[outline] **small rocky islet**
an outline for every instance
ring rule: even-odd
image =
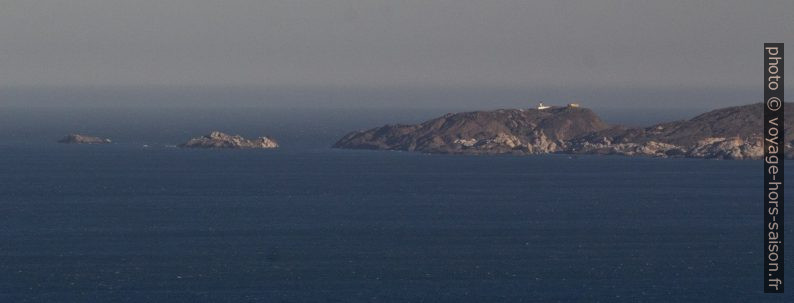
[[[764,145],[762,135],[763,107],[760,103],[719,109],[699,115],[691,119],[659,124],[647,127],[628,127],[604,123],[591,109],[579,107],[577,103],[561,107],[540,106],[536,109],[507,109],[449,114],[418,124],[406,124],[388,125],[367,130],[352,132],[340,139],[333,147],[338,148],[412,151],[430,153],[479,155],[510,154],[524,155],[558,153],[666,157],[715,158],[720,159],[758,159],[762,157]],[[789,123],[790,119],[785,119],[786,153],[786,158],[793,158],[794,152],[791,148],[794,136]],[[789,106],[784,114],[788,116],[794,107]]]
[[[248,139],[238,135],[231,135],[218,131],[213,131],[206,135],[199,137],[193,138],[184,143],[177,145],[178,147],[187,148],[207,148],[230,149],[271,149],[278,148],[279,144],[273,139],[266,136],[253,139]],[[105,144],[113,142],[109,139],[79,134],[70,134],[58,141],[59,143],[74,144]],[[148,147],[148,145],[143,146]]]
[[[199,137],[193,138],[186,142],[179,145],[177,147],[186,148],[215,148],[238,149],[271,149],[278,148],[279,144],[272,138],[265,136],[254,139],[247,139],[239,135],[231,135],[218,131],[214,131],[209,134]]]
[[[98,137],[79,134],[70,134],[57,141],[58,143],[71,144],[104,144],[113,143],[110,139]]]

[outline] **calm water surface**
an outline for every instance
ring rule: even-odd
[[[428,155],[397,152],[345,151],[320,148],[287,148],[278,151],[184,150],[157,145],[147,149],[133,143],[98,146],[43,144],[0,145],[0,302],[572,302],[793,302],[792,295],[762,295],[761,163],[753,161],[546,156],[524,157],[480,157]]]

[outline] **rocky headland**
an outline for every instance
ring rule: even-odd
[[[335,144],[335,148],[415,151],[429,153],[462,154],[516,154],[520,155],[558,153],[575,154],[612,154],[632,156],[677,157],[732,159],[757,159],[763,156],[762,122],[763,118],[763,108],[761,103],[720,109],[705,113],[688,120],[672,122],[637,128],[606,124],[592,110],[576,106],[556,107],[541,109],[507,109],[449,114],[419,124],[405,125],[388,125],[368,130],[349,133]],[[794,138],[788,122],[785,127],[788,147]],[[787,158],[794,156],[792,148],[787,148]],[[791,110],[786,110],[787,117]]]
[[[279,147],[278,143],[274,140],[266,136],[253,139],[247,139],[238,135],[229,135],[218,131],[214,131],[209,134],[201,137],[193,138],[186,142],[177,146],[184,148],[219,148],[242,149],[271,149]]]
[[[70,134],[65,137],[59,140],[58,143],[75,144],[104,144],[111,143],[110,139],[84,135],[78,134]]]

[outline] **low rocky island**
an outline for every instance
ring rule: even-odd
[[[97,137],[78,134],[70,134],[58,141],[59,143],[72,144],[104,144],[111,143],[111,139]]]
[[[733,159],[757,159],[763,156],[762,121],[764,116],[761,103],[720,109],[702,114],[689,120],[663,123],[647,127],[636,128],[606,124],[592,110],[572,105],[564,107],[544,107],[536,109],[507,109],[449,114],[415,125],[388,125],[368,130],[349,133],[335,144],[334,148],[415,151],[429,153],[464,154],[516,154],[520,155],[556,153],[577,154],[613,154],[633,156],[678,157]],[[787,143],[786,156],[791,159],[794,155],[790,139]],[[794,138],[787,118],[785,138]],[[787,117],[791,110],[786,110]]]
[[[204,136],[191,139],[185,143],[178,145],[179,147],[186,148],[218,148],[241,149],[271,149],[279,147],[278,143],[274,140],[266,136],[253,139],[247,139],[238,135],[229,135],[218,131],[214,131],[209,134]]]

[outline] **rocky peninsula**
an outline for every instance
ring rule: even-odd
[[[110,139],[84,135],[78,134],[70,134],[58,141],[59,143],[72,144],[105,144],[112,143]]]
[[[201,137],[193,138],[186,142],[177,146],[184,148],[218,148],[241,149],[271,149],[279,147],[278,143],[274,140],[266,136],[253,139],[247,139],[239,135],[229,135],[218,131],[214,131],[209,134]]]
[[[449,114],[419,124],[407,125],[388,125],[368,130],[349,133],[335,144],[334,148],[415,151],[429,153],[462,154],[516,154],[521,155],[554,153],[577,154],[612,154],[632,156],[677,157],[732,159],[757,159],[763,156],[762,122],[763,110],[761,103],[720,109],[705,113],[688,120],[663,123],[646,127],[636,128],[606,124],[592,110],[574,105],[563,107],[548,107],[536,109],[507,109]],[[794,154],[790,146],[794,135],[786,118],[787,157],[791,158]],[[786,117],[794,108],[790,105],[786,111]]]

